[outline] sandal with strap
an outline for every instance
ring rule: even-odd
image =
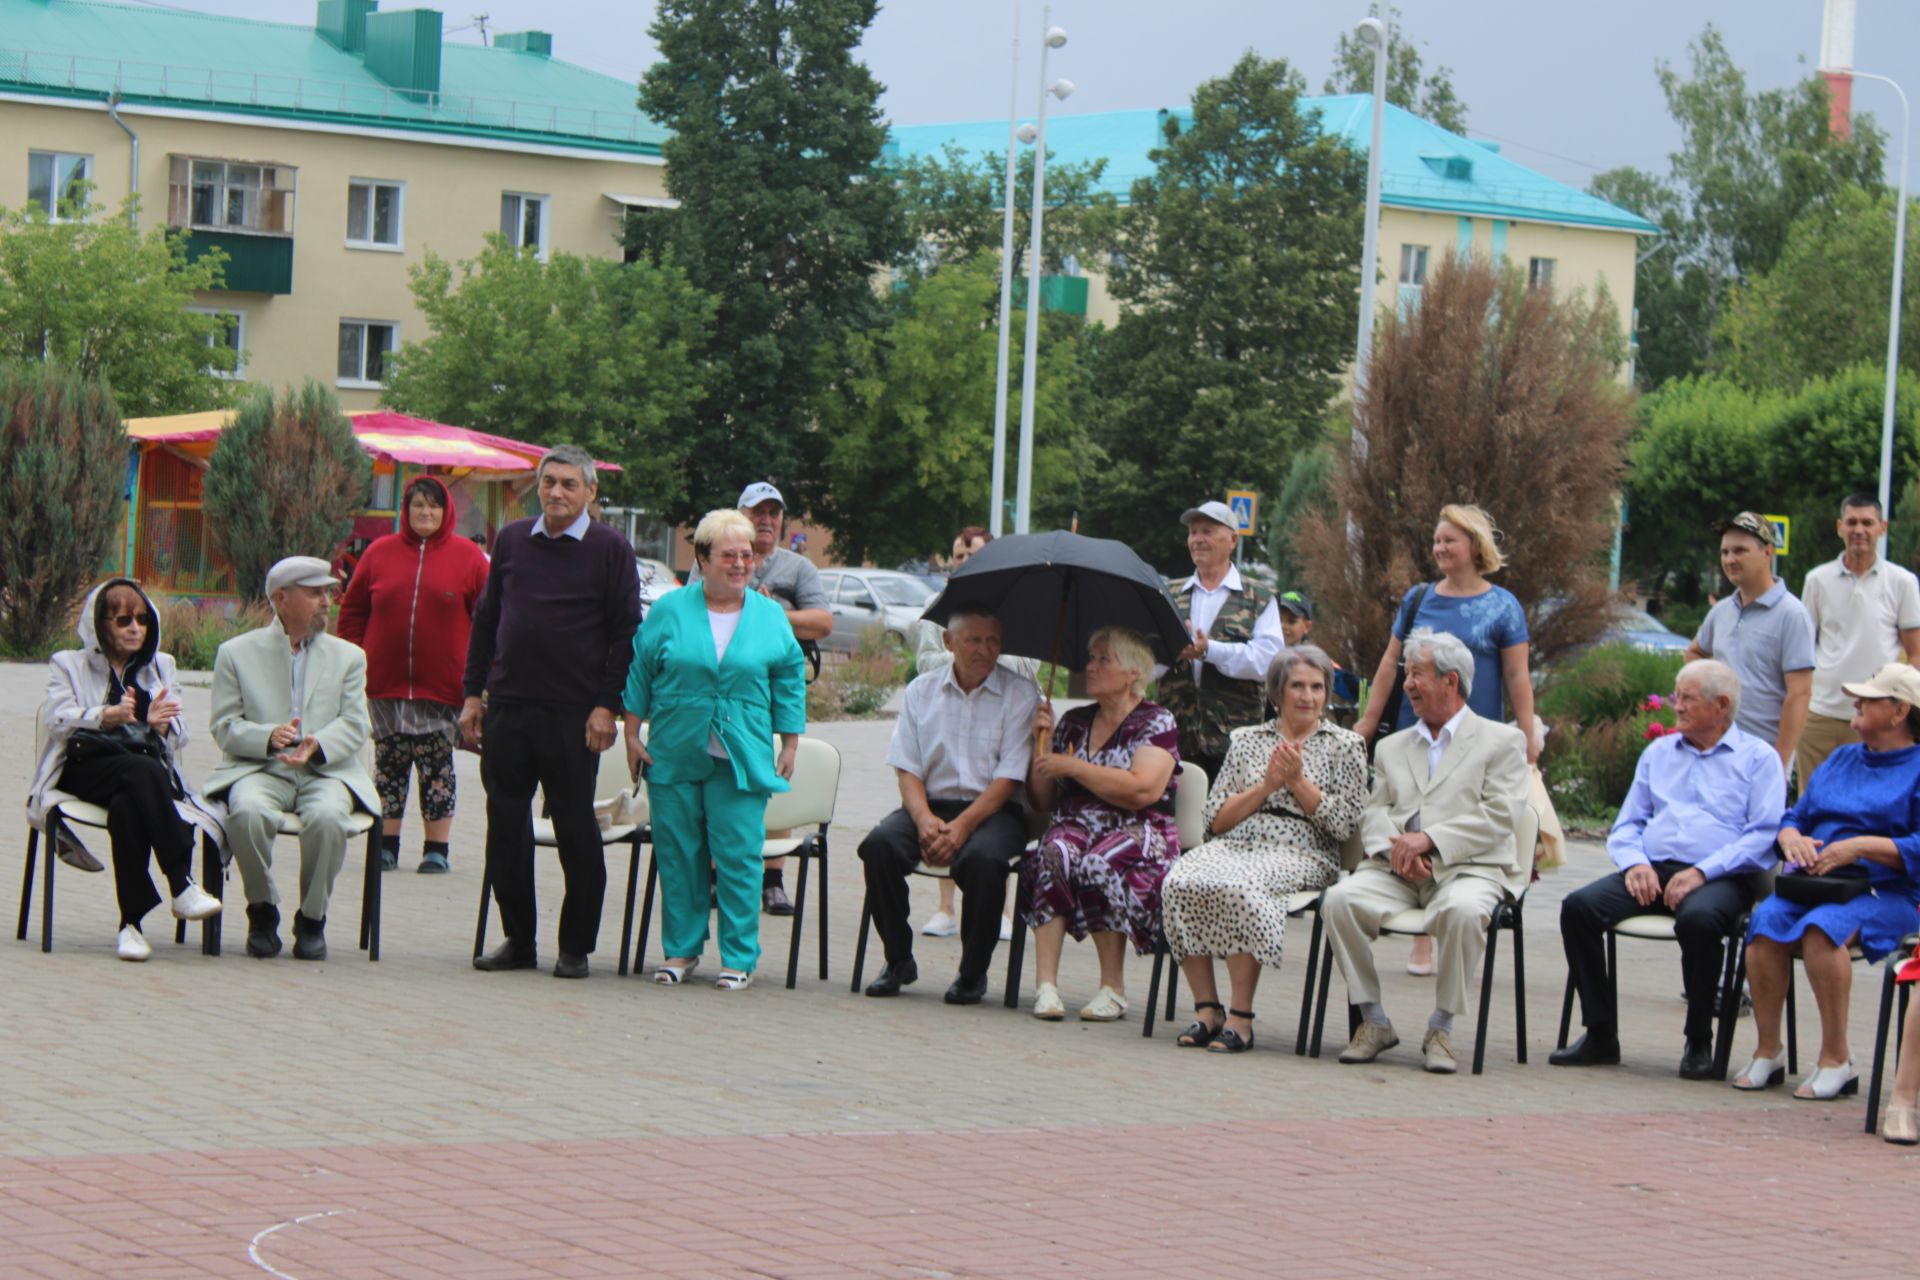
[[[663,963],[656,968],[653,979],[656,984],[665,985],[681,985],[699,967],[700,959],[696,957],[681,966],[668,963]]]
[[[752,983],[753,976],[751,972],[728,968],[723,968],[715,981],[715,987],[727,991],[738,991],[747,989]]]
[[[1224,1026],[1208,1047],[1209,1053],[1244,1053],[1254,1047],[1255,1038],[1251,1030],[1244,1038],[1235,1030]],[[1252,1012],[1235,1009],[1225,1011],[1232,1017],[1241,1018],[1251,1021],[1256,1017]]]
[[[1197,1019],[1177,1037],[1175,1042],[1177,1047],[1206,1047],[1217,1037],[1224,1026],[1224,1006],[1218,1001],[1196,1001],[1194,1006],[1196,1015],[1203,1010],[1210,1009],[1221,1011],[1223,1015],[1223,1021],[1220,1028],[1209,1027],[1205,1022]]]

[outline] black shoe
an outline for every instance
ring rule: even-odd
[[[945,992],[944,999],[945,1003],[953,1005],[972,1005],[981,1003],[986,993],[987,981],[984,975],[976,979],[970,980],[963,975],[959,975]]]
[[[1707,1080],[1720,1078],[1715,1069],[1715,1059],[1712,1037],[1698,1037],[1687,1040],[1678,1071],[1679,1077],[1689,1080]]]
[[[510,939],[503,942],[492,951],[474,958],[472,967],[487,972],[538,968],[536,949],[531,946],[521,947]]]
[[[1551,1052],[1549,1059],[1550,1066],[1579,1066],[1618,1065],[1621,1059],[1619,1043],[1616,1034],[1587,1031],[1573,1045]]]
[[[553,976],[560,978],[578,979],[587,977],[589,973],[589,957],[583,954],[577,955],[561,951],[553,970]]]
[[[323,961],[327,959],[328,950],[324,934],[325,917],[315,921],[296,911],[293,920],[294,944],[292,954],[295,959],[313,961]]]
[[[776,883],[763,886],[763,909],[766,914],[774,916],[793,916],[794,908],[785,891],[783,885]]]
[[[382,848],[379,852],[379,866],[381,871],[389,871],[396,870],[399,864],[399,848]]]
[[[268,958],[278,955],[283,947],[278,932],[280,916],[276,905],[269,904],[249,904],[246,910],[249,924],[246,946],[247,953],[256,958]]]
[[[886,965],[875,979],[866,986],[865,994],[870,997],[895,997],[902,987],[914,983],[918,976],[916,963],[911,957],[899,963]]]

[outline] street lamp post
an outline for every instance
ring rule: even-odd
[[[1899,98],[1904,117],[1899,143],[1901,155],[1889,319],[1889,336],[1883,409],[1883,424],[1878,494],[1884,515],[1891,513],[1891,480],[1903,285],[1904,248],[1908,197],[1908,155],[1912,140],[1909,102],[1900,85],[1887,76],[1857,71],[1850,72],[1855,78],[1875,81],[1891,87]],[[1877,550],[1883,559],[1886,554],[1884,534]]]
[[[1014,208],[1016,177],[1016,130],[1020,21],[1019,5],[1017,0],[1013,7],[1012,69],[1010,76],[1010,99],[1006,156],[1000,296],[989,529],[996,539],[1004,533],[1004,502],[1010,335],[1011,290],[1014,252]]]
[[[1384,19],[1370,16],[1356,25],[1356,38],[1374,46],[1372,101],[1365,198],[1361,292],[1356,344],[1355,379],[1356,400],[1365,385],[1372,344],[1375,315],[1383,134],[1389,31]],[[1365,434],[1356,428],[1352,443],[1357,460],[1366,458]]]
[[[1068,80],[1047,81],[1048,51],[1064,46],[1068,37],[1063,29],[1048,25],[1045,32],[1040,57],[1040,93],[1036,125],[1021,127],[1019,137],[1034,144],[1035,154],[1031,222],[1020,423],[1020,450],[1016,488],[1015,533],[1025,534],[1030,531],[1031,484],[1038,330],[1042,265],[1046,110],[1049,96],[1063,100],[1073,92],[1075,86]],[[1050,21],[1050,7],[1043,11],[1043,23]]]

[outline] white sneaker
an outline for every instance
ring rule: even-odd
[[[953,915],[945,911],[936,911],[921,928],[921,933],[928,936],[941,937],[952,937],[958,933],[958,924]]]
[[[1093,1000],[1080,1010],[1080,1019],[1088,1021],[1108,1022],[1119,1020],[1127,1011],[1130,1005],[1124,996],[1103,985]]]
[[[182,920],[197,921],[219,914],[222,909],[222,902],[192,882],[172,900],[171,908],[174,916]]]
[[[1061,1020],[1064,1016],[1064,1005],[1056,985],[1052,983],[1038,983],[1036,989],[1036,993],[1032,1009],[1033,1017],[1044,1020]]]
[[[1012,928],[1011,921],[1007,916],[1002,916],[999,923],[999,940],[1003,942],[1011,941],[1012,935]]]
[[[117,942],[117,953],[120,959],[131,962],[144,962],[151,956],[151,946],[145,939],[140,930],[131,925],[123,925],[119,932]]]

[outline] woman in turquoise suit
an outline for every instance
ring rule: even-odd
[[[748,988],[758,961],[765,809],[771,793],[787,790],[805,717],[804,657],[779,604],[746,588],[754,563],[752,524],[739,511],[710,511],[695,529],[694,547],[701,574],[698,583],[669,594],[651,607],[637,636],[625,694],[627,758],[634,775],[647,777],[662,902],[662,937],[666,960],[655,972],[655,982],[677,986],[697,967],[707,939],[710,885],[716,876],[722,968],[715,985],[726,991]],[[640,723],[651,722],[648,741],[641,742]],[[776,731],[781,739],[777,760],[772,744]]]

